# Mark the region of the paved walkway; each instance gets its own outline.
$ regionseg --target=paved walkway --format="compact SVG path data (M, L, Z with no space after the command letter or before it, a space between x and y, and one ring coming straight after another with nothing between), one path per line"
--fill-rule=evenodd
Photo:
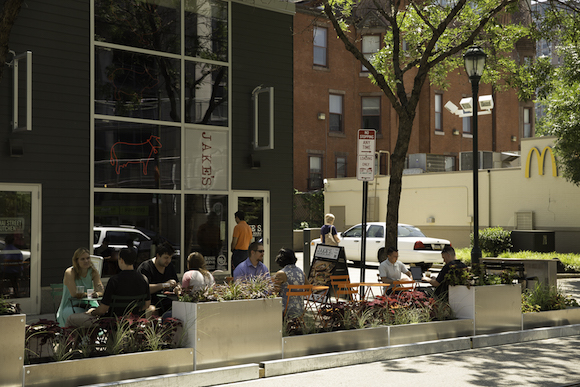
M222 386L250 386L254 387L281 386L287 387L318 386L370 387L397 386L447 387L466 386L580 386L580 336L566 337L470 350L430 355L350 366L261 379L251 381L227 384Z

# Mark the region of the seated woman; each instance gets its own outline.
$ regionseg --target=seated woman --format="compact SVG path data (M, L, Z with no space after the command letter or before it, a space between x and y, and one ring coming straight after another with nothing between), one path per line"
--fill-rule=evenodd
M183 275L182 282L182 288L189 292L199 290L212 285L216 282L215 281L211 273L206 268L206 263L202 254L198 252L193 252L188 257L187 261L189 270Z
M274 281L275 286L274 290L279 293L282 298L286 317L291 318L302 315L304 308L304 303L301 297L292 297L287 305L288 300L286 294L288 289L288 285L305 285L305 274L300 268L295 265L297 259L293 250L282 248L279 251L274 261L283 268L275 274Z
M88 249L84 248L79 248L74 253L72 259L72 266L65 270L63 282L63 292L61 302L57 314L57 319L59 326L64 327L69 316L76 312L84 311L85 306L98 307L98 301L83 301L79 300L87 297L86 289L94 289L93 297L98 297L102 296L104 290L99 273L92 263ZM84 286L84 292L77 293L77 286Z

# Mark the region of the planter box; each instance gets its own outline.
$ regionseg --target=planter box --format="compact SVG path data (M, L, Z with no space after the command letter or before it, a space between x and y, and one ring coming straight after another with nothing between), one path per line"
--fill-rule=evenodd
M580 308L567 308L569 309L558 310L527 313L522 314L522 321L523 329L530 329L544 327L550 327L567 325L580 324Z
M24 384L21 377L19 385L28 386L57 386L62 387L114 382L123 380L175 373L189 372L193 371L193 351L190 347L158 351L144 352L56 362L31 365L24 366Z
M287 337L283 337L283 358L288 358L343 351L383 347L391 345L404 344L473 335L473 320L449 320L424 323L389 326L322 333Z
M0 351L0 384L3 386L22 386L22 372L24 363L25 347L25 332L26 314L18 314L16 315L6 315L0 316L0 341L2 349Z
M414 324L397 325L389 326L389 345L399 345L452 338L469 336L473 335L474 323L472 319L458 319L460 320L437 321Z
M285 337L282 339L283 345L283 358L288 358L335 352L388 346L388 327L382 326L380 327L348 330L313 334Z
M278 298L264 299L198 303L174 302L172 316L183 321L184 335L183 341L184 346L194 348L194 364L196 370L271 360L280 359L282 355L282 299Z
M465 286L451 286L449 289L449 303L457 318L462 319L474 319L474 335L487 334L521 330L522 328L521 305L521 289L520 285L489 285L487 286L472 286L468 288Z

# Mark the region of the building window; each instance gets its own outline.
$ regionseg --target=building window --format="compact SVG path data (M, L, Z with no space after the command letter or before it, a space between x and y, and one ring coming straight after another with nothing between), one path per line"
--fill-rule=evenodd
M309 173L308 186L309 190L313 190L322 188L322 156L309 156Z
M472 118L471 116L469 117L463 117L463 133L470 134L472 133L471 124Z
M444 130L443 129L442 124L442 94L435 94L435 130L440 131Z
M380 47L380 36L376 35L368 35L362 37L362 52L365 58L371 63L374 55L379 51ZM369 70L364 66L362 66L362 71L365 72Z
M336 157L336 177L339 178L347 177L347 158L343 156L338 156L340 157Z
M533 137L532 126L532 113L531 108L524 108L523 113L523 130L524 128L523 137L526 138Z
M380 124L381 120L380 111L380 97L362 97L362 114L362 129L375 129L379 134L380 130Z
M320 27L314 27L313 62L314 65L323 66L327 67L327 29Z
M343 132L343 96L341 95L331 94L329 97L329 130L332 132Z

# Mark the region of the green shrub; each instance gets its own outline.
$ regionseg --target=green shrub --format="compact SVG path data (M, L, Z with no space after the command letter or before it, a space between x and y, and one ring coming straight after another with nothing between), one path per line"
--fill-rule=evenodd
M579 305L575 299L571 296L563 294L562 290L555 286L551 286L541 283L537 283L533 289L526 289L522 294L522 312L524 313L553 310L565 309L568 307L578 307Z
M487 228L483 230L479 230L479 246L483 253L487 256L497 257L501 253L509 251L513 248L511 237L511 231L505 230L501 227L496 227L494 228ZM471 244L473 247L473 232L471 235Z

